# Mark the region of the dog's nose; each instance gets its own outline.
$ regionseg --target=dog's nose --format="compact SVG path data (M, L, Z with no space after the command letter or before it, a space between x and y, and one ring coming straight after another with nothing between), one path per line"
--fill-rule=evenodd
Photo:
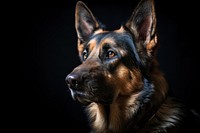
M79 76L76 74L69 74L65 79L66 82L69 88L73 89L77 89L79 85Z

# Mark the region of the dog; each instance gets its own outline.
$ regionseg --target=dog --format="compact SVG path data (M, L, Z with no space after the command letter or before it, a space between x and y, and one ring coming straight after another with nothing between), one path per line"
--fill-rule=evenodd
M80 1L77 1L75 13L75 28L77 33L78 41L77 40L78 53L82 63L74 69L71 73L67 75L65 79L73 99L76 100L86 106L86 110L90 124L92 133L129 133L127 132L144 133L177 132L179 129L185 116L184 109L183 111L184 106L175 99L168 96L169 87L165 76L159 67L159 63L157 59L157 53L159 46L159 40L156 26L157 23L154 0L141 0L136 7L128 20L118 29L111 31L106 30L104 25L96 18L86 4Z

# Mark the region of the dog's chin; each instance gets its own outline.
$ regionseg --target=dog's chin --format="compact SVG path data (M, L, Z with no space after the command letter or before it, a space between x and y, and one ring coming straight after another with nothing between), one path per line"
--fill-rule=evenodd
M92 100L91 102L91 100L87 98L86 94L83 92L75 91L71 89L70 88L71 95L74 100L80 102L82 104L87 105L93 102Z
M78 91L73 91L75 90L70 89L72 98L76 101L77 101L84 105L89 105L89 104L94 102L97 103L105 105L108 105L112 103L112 99L108 99L104 100L106 99L102 99L92 96L88 95L87 93Z
M78 96L74 98L79 102L84 105L88 105L93 102L89 100Z

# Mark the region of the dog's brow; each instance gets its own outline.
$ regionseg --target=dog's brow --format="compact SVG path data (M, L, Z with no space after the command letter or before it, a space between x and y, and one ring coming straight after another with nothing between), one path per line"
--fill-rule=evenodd
M96 38L93 39L88 42L89 49L92 50L95 46L97 43L97 42Z
M108 38L103 39L101 43L102 45L107 44L115 44L115 42L113 38L110 37Z

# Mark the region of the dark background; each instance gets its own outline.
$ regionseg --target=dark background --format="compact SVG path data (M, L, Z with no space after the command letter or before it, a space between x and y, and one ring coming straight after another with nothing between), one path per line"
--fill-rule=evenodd
M23 95L23 108L21 112L23 116L24 125L21 126L28 131L48 131L57 130L57 132L67 132L71 131L84 133L88 132L88 126L87 117L84 111L84 107L80 104L72 100L70 93L65 82L66 75L72 71L74 67L81 63L80 62L77 53L76 44L77 40L74 25L74 16L76 0L48 1L37 1L23 1L24 6L20 6L19 11L22 18L20 18L22 26L21 30L23 38L22 42L23 46L23 58L22 62L23 76L23 83L24 89L22 93ZM200 68L198 54L200 52L197 48L199 44L197 14L197 8L195 8L196 3L190 3L177 0L175 4L173 0L164 1L160 0L155 0L159 36L160 36L160 46L158 54L158 61L159 59L161 69L165 74L170 86L170 95L180 98L189 108L200 112L199 105L199 68ZM139 0L125 0L117 2L116 1L84 0L95 16L111 30L119 28L121 23L125 22L130 16Z

